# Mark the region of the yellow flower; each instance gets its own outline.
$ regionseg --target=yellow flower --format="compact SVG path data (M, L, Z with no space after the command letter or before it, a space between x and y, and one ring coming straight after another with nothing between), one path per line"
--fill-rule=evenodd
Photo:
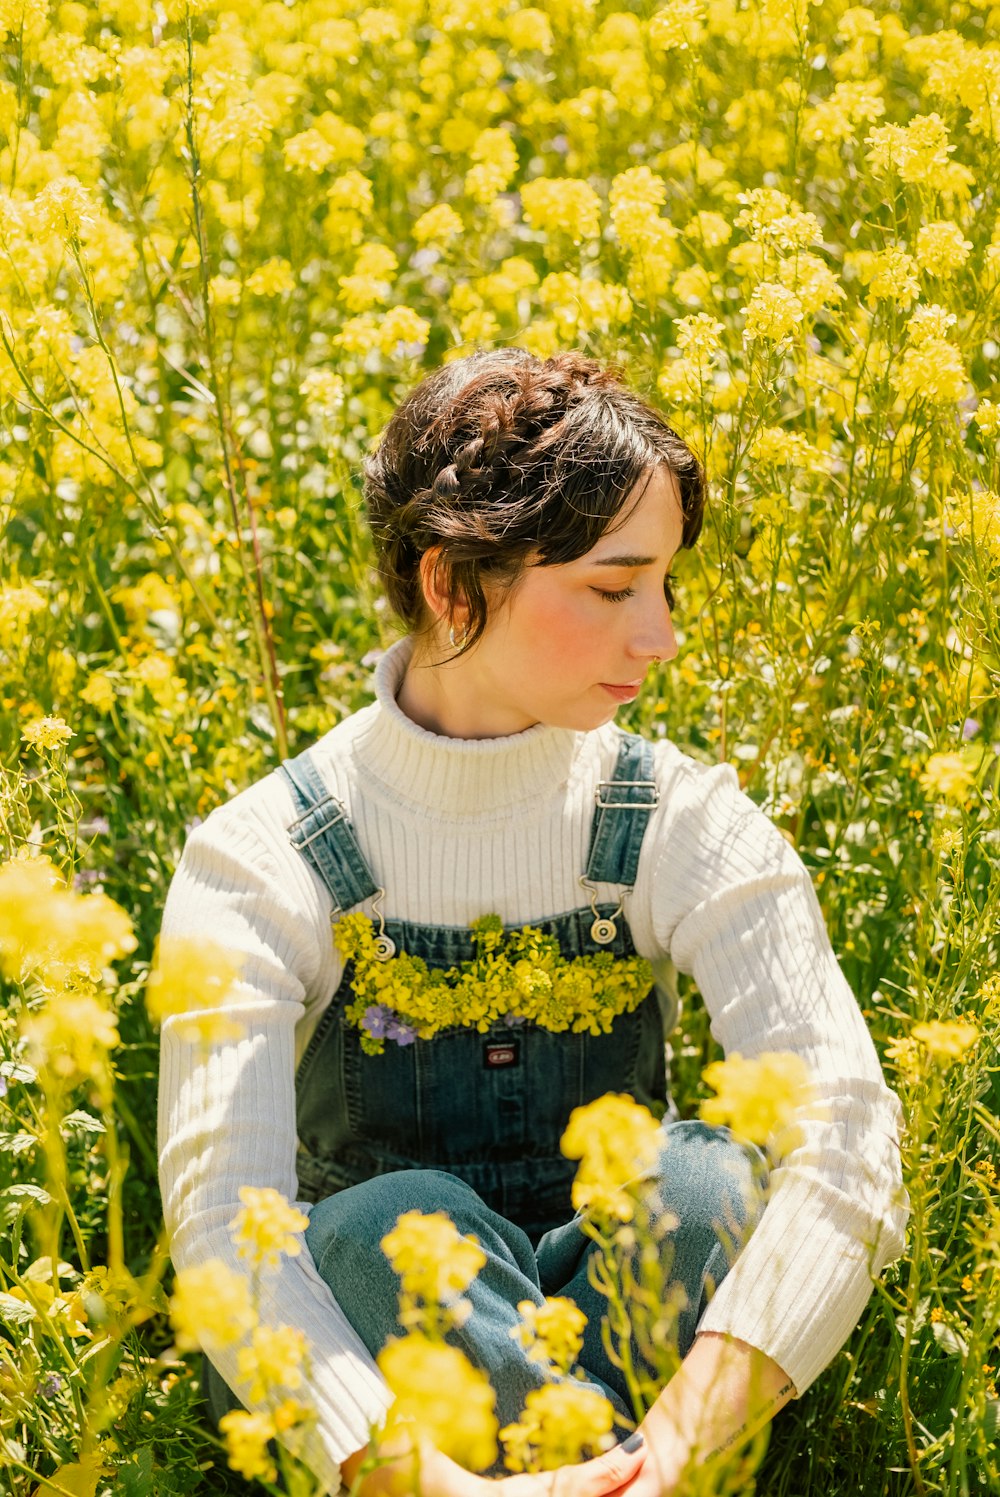
M22 729L21 738L25 742L41 751L49 750L61 747L71 738L76 736L74 732L62 718L57 716L45 716L29 723Z
M571 1189L574 1208L628 1222L634 1214L635 1200L627 1187L652 1166L662 1145L659 1125L649 1110L627 1095L610 1093L572 1111L559 1145L566 1158L581 1160Z
M245 1278L229 1269L220 1259L212 1258L202 1264L178 1271L174 1295L170 1298L170 1316L179 1350L184 1351L231 1345L237 1341L253 1327L255 1319L249 1284Z
M93 706L100 712L109 712L115 703L115 693L114 686L110 678L102 672L94 672L88 679L80 692L80 699Z
M52 996L44 1006L22 1020L22 1033L34 1063L52 1076L73 1084L89 1079L99 1081L106 1079L108 1052L120 1043L116 1018L106 999L94 991L67 990Z
M374 193L371 181L363 174L355 169L351 169L336 179L331 185L326 194L328 204L333 210L343 212L353 212L365 215L370 214L374 206Z
M961 754L954 752L932 754L919 778L919 784L927 794L963 805L968 799L968 792L975 783L975 775Z
M708 8L707 0L668 0L668 4L654 14L649 22L647 34L650 44L659 50L667 51L695 46L701 41L705 29L703 23Z
M549 17L541 10L530 6L516 11L506 19L505 26L508 39L512 50L516 52L537 50L547 55L552 51L553 36Z
M565 1381L533 1389L526 1394L524 1412L520 1421L504 1427L500 1432L507 1468L512 1471L553 1471L597 1454L613 1445L614 1410L609 1400L593 1388Z
M242 969L243 958L208 938L178 937L159 937L154 946L153 961L146 988L146 1007L154 1023L185 1016L175 1027L180 1037L199 1040L240 1038L244 1028L221 1012Z
M875 172L885 174L894 170L905 183L921 183L930 188L953 189L963 177L972 179L967 170L949 162L949 155L956 148L949 142L947 125L937 113L916 115L904 126L893 124L874 127L864 141L871 147L866 157Z
M1000 564L1000 493L986 489L975 489L965 496L953 495L949 497L946 508L946 519L960 535L971 537L983 561Z
M31 614L44 610L49 606L47 599L31 585L22 587L14 586L0 589L0 647L10 649L27 637Z
M983 399L979 403L974 414L974 419L979 430L985 435L995 435L1000 434L1000 402L995 402L988 399Z
M845 256L845 263L854 266L862 283L869 288L869 303L873 305L879 299L896 300L904 310L919 294L919 285L916 262L906 251L894 246L883 251L875 252L859 252L853 256Z
M916 1081L921 1073L922 1052L917 1042L910 1036L897 1036L886 1045L886 1056L894 1065L903 1081L911 1084Z
M979 1028L969 1021L931 1021L915 1024L911 1031L911 1037L923 1046L932 1057L949 1063L960 1058L975 1044L979 1037Z
M538 178L523 184L519 190L525 218L530 227L547 234L566 233L575 245L586 239L596 239L600 231L600 200L592 187L584 180L572 178Z
M343 379L332 371L324 369L316 369L310 371L299 386L299 393L304 397L307 407L327 415L332 414L342 405L345 398L345 387Z
M713 362L721 349L721 337L724 330L722 323L705 312L678 319L674 324L677 346L697 364Z
M303 1383L303 1365L306 1355L306 1341L303 1332L293 1327L257 1325L252 1332L250 1344L241 1348L237 1357L237 1376L241 1384L248 1385L248 1397L252 1403L263 1400L279 1389L297 1389Z
M394 1229L382 1238L381 1246L401 1280L403 1292L427 1303L440 1304L452 1300L466 1288L486 1262L485 1253L472 1236L461 1236L445 1212L423 1213L414 1210L401 1214Z
M517 1303L522 1323L511 1330L511 1334L527 1351L529 1360L552 1365L559 1373L568 1373L578 1357L582 1344L587 1317L572 1300L564 1297L546 1297L541 1307L528 1300Z
M49 858L42 857L27 859L16 858L0 867L0 972L20 982L33 970L50 982L62 982L75 973L97 981L110 963L135 950L137 944L131 921L125 911L101 891L82 895L69 891Z
M920 268L937 277L947 277L964 264L973 248L972 242L965 239L958 225L950 221L936 221L921 227L918 231L915 256Z
M280 1192L272 1188L244 1186L238 1191L243 1207L230 1225L230 1231L241 1258L248 1260L255 1269L277 1267L280 1255L299 1256L303 1247L298 1236L308 1225L308 1217L291 1205Z
M683 230L683 237L698 246L710 250L724 245L731 239L733 230L728 220L717 212L708 210L697 211Z
M725 1060L712 1063L703 1070L703 1080L719 1094L700 1103L699 1116L711 1126L727 1126L738 1139L760 1145L772 1142L781 1151L791 1148L796 1139L796 1131L792 1126L795 1116L814 1096L808 1064L794 1052L765 1052L754 1058L746 1058L735 1052Z
M759 339L776 343L793 333L800 326L802 319L802 307L798 297L777 282L762 281L755 288L748 305L742 309L745 316L745 336L747 340Z
M237 279L222 275L216 275L209 281L209 298L214 307L227 307L237 305L240 300L242 292L242 283Z
M468 1470L479 1471L491 1465L497 1456L495 1405L496 1396L485 1373L475 1369L461 1351L446 1344L433 1342L416 1332L403 1337L390 1339L378 1355L377 1363L395 1399L387 1415L386 1434L393 1434L411 1424L437 1448Z
M389 357L412 351L426 344L430 330L430 323L410 308L399 304L389 309L378 325L375 335L377 344L385 355Z
M418 245L447 243L464 231L463 221L453 208L443 203L434 206L422 214L414 223L412 232L415 241Z
M87 189L74 177L67 175L57 177L46 184L38 194L31 206L36 225L42 235L54 235L69 241L76 239L95 223L96 207Z
M334 147L318 129L311 128L289 138L284 143L282 148L285 161L289 168L319 173L336 160L337 153Z
M289 262L282 257L272 257L251 274L246 283L247 290L252 294L264 297L284 295L294 289L296 282Z
M268 1414L247 1412L243 1410L233 1410L219 1419L219 1428L225 1439L228 1465L248 1481L259 1479L266 1482L274 1482L277 1478L277 1470L268 1453L268 1444L276 1432L274 1423Z
M938 404L949 404L962 398L968 389L969 381L960 350L944 338L928 337L915 346L906 349L898 366L890 377L893 387L905 402L916 397Z

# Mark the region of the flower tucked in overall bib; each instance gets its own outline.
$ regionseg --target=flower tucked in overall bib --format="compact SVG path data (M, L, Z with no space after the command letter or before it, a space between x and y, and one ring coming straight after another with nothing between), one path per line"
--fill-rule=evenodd
M355 913L342 917L334 926L334 941L345 960L354 962L353 996L345 1010L346 1018L361 1031L361 1048L369 1055L383 1054L387 1038L402 1046L459 1026L486 1032L495 1024L531 1023L553 1032L608 1034L617 1015L635 1010L649 994L654 979L650 963L641 957L620 958L607 951L564 958L556 939L529 925L506 933L499 915L482 916L470 925L477 956L452 967L431 969L422 958L402 953L387 960L377 955L375 927L366 915Z

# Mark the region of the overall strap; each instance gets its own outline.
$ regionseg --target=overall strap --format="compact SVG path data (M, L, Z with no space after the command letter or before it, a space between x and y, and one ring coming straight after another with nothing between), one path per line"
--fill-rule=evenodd
M623 733L612 779L598 783L585 878L595 882L603 882L632 887L636 877L642 840L652 811L658 802L658 790L654 776L654 753L652 744L638 735Z
M305 857L322 879L333 897L335 914L351 908L379 892L346 814L345 806L327 789L314 763L310 749L292 759L284 762L278 767L291 785L293 796L299 816L288 829L292 845Z

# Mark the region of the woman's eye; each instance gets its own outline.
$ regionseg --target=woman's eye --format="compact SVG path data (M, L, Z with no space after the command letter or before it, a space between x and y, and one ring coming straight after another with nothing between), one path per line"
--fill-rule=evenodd
M627 588L619 591L610 592L596 589L602 599L612 602L622 602L634 595L634 588Z

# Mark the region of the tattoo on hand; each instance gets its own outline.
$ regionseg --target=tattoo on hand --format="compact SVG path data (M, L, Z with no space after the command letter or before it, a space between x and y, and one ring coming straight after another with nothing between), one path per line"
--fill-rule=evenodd
M711 1460L724 1453L735 1444L746 1434L752 1423L756 1424L757 1419L767 1420L773 1408L784 1399L785 1395L794 1392L794 1385L790 1380L775 1394L771 1400L757 1411L753 1421L748 1421L725 1440L708 1453L706 1460Z

